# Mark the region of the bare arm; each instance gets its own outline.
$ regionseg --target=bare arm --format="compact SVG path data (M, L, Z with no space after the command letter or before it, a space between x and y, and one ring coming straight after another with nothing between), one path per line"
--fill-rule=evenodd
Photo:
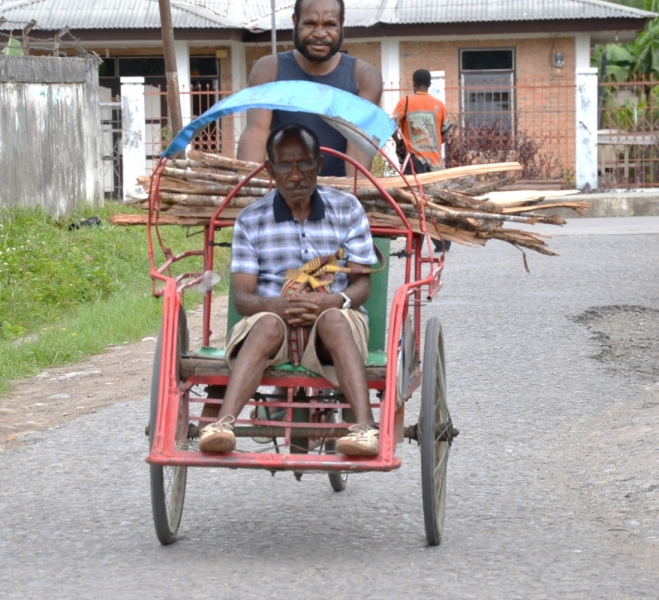
M234 304L238 313L242 316L249 316L261 312L272 312L279 315L286 320L286 311L289 307L287 299L281 298L270 298L259 295L255 293L258 281L258 275L239 273L232 273L232 287L234 298Z
M266 298L255 293L258 277L250 274L234 273L232 277L232 286L236 310L242 316L248 316L261 312L271 312L277 314L289 325L312 325L321 313L330 308L341 308L345 300L341 294L329 294L316 292L284 298ZM370 275L349 274L349 285L343 292L351 298L352 308L356 308L364 304L368 299L370 292ZM348 261L345 266L360 268L364 266Z
M359 96L379 106L382 94L382 76L380 70L374 66L362 60L358 59L355 66L355 75ZM347 147L346 154L357 161L370 171L372 160L349 141ZM346 172L347 176L353 176L355 170L353 166L346 163Z
M265 158L265 147L272 119L272 111L264 109L252 109L247 112L247 123L238 143L236 159L261 163ZM278 61L277 56L269 55L258 60L250 73L249 86L251 87L274 81L276 76Z

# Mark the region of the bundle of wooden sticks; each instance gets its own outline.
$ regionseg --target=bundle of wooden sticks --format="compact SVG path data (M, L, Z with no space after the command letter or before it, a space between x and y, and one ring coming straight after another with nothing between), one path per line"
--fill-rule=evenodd
M421 232L422 226L419 217L420 204L425 213L428 231L431 236L469 245L484 245L488 239L497 239L550 255L556 254L547 247L542 234L504 226L509 223L564 225L566 220L556 214L545 214L546 209L569 208L580 214L589 207L586 202L571 202L558 197L551 203L545 199L551 192L534 193L500 192L496 190L516 180L515 174L521 170L519 163L497 163L454 168L418 175L416 183L413 177L383 177L378 180L396 202L415 230ZM159 187L160 208L156 221L161 225L171 224L189 226L205 225L232 189L259 165L212 154L191 151L186 159L170 160L164 168ZM354 193L365 208L372 226L402 227L401 219L372 183L365 179L358 179L356 189L354 178L319 177L318 183ZM240 210L264 196L272 187L268 174L264 170L237 193L220 215L223 220L234 220ZM131 225L146 224L146 214L116 214L110 220L117 225ZM135 197L134 202L147 212L149 204L145 195ZM144 175L137 182L148 190L151 185L151 177ZM497 180L473 183L475 179L495 175ZM422 186L423 194L418 191L417 183Z

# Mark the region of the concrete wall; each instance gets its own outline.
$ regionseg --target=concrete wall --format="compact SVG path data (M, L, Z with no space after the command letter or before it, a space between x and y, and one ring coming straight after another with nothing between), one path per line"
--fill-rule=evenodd
M41 206L55 217L68 215L75 207L85 202L103 204L100 121L97 66L92 58L15 57L0 56L0 173L3 181L0 187L0 207L19 206L32 207Z

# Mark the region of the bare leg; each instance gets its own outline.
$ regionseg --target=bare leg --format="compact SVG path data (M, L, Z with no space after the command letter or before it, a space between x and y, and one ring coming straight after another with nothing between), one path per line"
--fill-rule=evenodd
M256 391L261 381L267 360L275 355L282 343L285 333L284 327L278 319L272 316L264 315L254 326L246 338L238 353L230 378L222 406L218 418L222 418L230 415L237 418L244 406Z
M338 381L343 392L355 415L356 423L373 426L374 422L372 411L370 407L369 396L363 359L354 340L350 326L344 317L337 311L328 311L322 315L318 322L318 333L324 347L329 354L335 367Z

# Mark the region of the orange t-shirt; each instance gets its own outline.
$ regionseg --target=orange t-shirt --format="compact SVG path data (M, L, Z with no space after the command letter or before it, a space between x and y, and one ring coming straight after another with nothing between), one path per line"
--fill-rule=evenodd
M401 98L395 109L393 117L401 126L403 135L410 145L413 152L417 157L425 159L431 167L439 167L442 163L442 155L441 150L442 142L441 129L448 116L444 103L425 92L416 92L415 94Z

